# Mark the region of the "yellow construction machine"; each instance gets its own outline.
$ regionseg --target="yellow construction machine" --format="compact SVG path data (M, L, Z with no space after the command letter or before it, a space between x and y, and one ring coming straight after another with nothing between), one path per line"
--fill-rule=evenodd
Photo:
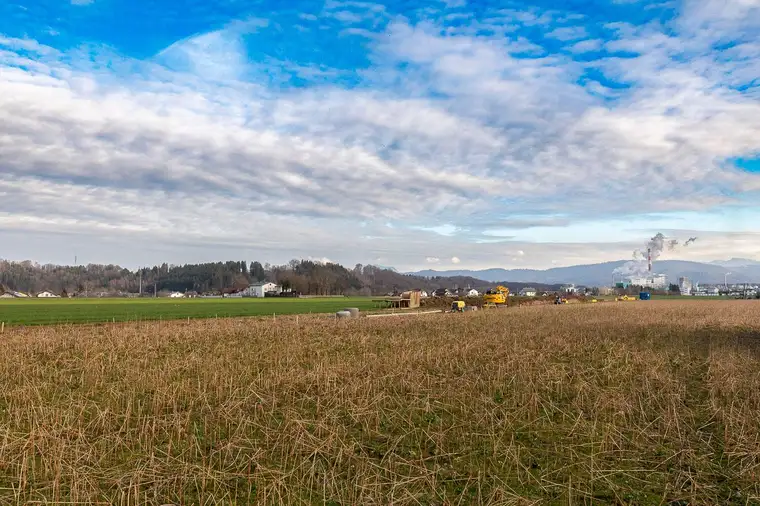
M464 312L465 308L465 302L460 300L458 301L454 301L452 304L450 312Z
M502 306L507 305L509 296L509 289L504 286L500 285L493 289L488 289L483 296L483 302L485 306Z
M638 300L638 299L632 296L624 295L621 296L616 298L615 300L618 301L634 301Z

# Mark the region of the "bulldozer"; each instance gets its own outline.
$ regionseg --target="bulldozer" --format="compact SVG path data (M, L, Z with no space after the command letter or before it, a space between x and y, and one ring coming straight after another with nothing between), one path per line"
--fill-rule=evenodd
M483 296L483 302L485 307L492 306L506 306L508 302L509 294L509 289L504 286L500 285L493 289L488 289Z

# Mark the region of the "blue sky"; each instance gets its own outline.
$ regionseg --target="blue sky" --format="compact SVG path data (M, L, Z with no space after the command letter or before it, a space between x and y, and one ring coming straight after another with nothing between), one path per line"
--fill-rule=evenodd
M548 267L626 258L656 232L699 241L668 255L700 261L737 256L760 259L760 58L760 0L493 2L458 0L419 3L328 0L324 2L104 0L11 0L0 3L0 257L45 262L113 262L130 266L237 258L276 262L302 257L416 268Z

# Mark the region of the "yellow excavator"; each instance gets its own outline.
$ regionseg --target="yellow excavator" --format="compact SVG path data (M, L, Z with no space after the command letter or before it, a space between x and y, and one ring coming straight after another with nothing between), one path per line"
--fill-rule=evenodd
M493 289L488 289L483 296L483 300L484 306L503 306L507 305L509 296L509 289L504 286L500 285Z

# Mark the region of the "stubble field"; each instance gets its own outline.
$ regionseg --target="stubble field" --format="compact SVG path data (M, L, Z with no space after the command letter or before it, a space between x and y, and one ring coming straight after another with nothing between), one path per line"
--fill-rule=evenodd
M0 342L0 503L224 504L754 504L760 500L760 304L754 301L706 302L654 301L650 302L517 308L461 314L337 321L318 317L192 321L7 329Z

